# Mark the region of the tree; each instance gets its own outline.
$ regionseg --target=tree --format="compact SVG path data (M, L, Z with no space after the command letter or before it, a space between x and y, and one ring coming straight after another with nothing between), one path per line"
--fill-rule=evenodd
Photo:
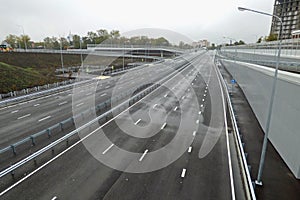
M18 46L18 39L17 41L18 37L15 35L9 34L11 35L6 36L6 37L5 41L13 48L17 48Z
M264 39L267 41L276 41L277 40L277 36L279 35L276 34L271 34Z
M25 48L25 42L27 47L28 46L30 39L31 38L27 35L22 35L19 37L17 37L17 41L21 46L21 48Z
M120 36L120 32L117 30L112 30L110 33L110 37L113 39L118 39Z
M261 36L256 43L261 43L262 42L262 38L264 37Z
M73 45L75 49L79 49L80 47L80 40L81 40L80 36L75 34L74 36L73 34Z

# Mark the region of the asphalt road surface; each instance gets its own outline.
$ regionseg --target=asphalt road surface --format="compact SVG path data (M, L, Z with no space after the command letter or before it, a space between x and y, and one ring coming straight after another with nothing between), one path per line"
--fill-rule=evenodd
M244 199L244 194L239 181L239 167L234 156L231 137L228 133L224 99L218 76L211 55L193 53L186 57L191 63L163 84L157 89L122 112L114 115L113 119L91 130L85 129L79 133L82 142L75 143L67 148L56 149L54 153L49 152L37 159L37 165L29 164L25 168L26 173L16 171L14 179L8 176L0 180L0 193L2 199L129 199ZM27 112L31 111L31 115L26 118L35 121L56 114L62 108L58 104L65 101L72 101L68 91L57 96L62 98L50 97L51 101L44 99L29 103L24 107L18 106L2 110L9 116L13 110L22 110L22 114L14 117L17 121L19 116L25 116ZM158 65L132 72L125 76L127 81L130 76L135 80L130 80L129 86L155 82L154 78L161 78L172 72L172 68L164 67L175 63L171 61L166 65ZM109 87L96 93L97 98L101 99L101 94L108 93ZM64 108L71 111L71 107L67 102ZM36 116L32 109L42 111ZM39 104L40 108L35 108L34 104ZM85 95L89 90L82 90ZM60 113L66 113L63 109ZM86 109L82 103L82 108Z

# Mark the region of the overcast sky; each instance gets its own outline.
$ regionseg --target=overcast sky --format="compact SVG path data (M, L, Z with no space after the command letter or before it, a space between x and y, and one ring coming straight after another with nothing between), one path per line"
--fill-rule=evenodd
M0 40L3 41L8 34L14 34L18 35L22 34L22 26L25 32L35 41L41 41L47 36L67 36L70 31L75 34L84 35L89 31L95 31L99 29L105 29L110 30L114 29L119 30L123 33L137 29L146 28L155 28L166 29L177 32L186 36L195 41L203 39L207 39L212 42L219 43L225 42L224 36L230 37L243 40L247 42L254 42L257 37L268 35L270 29L271 21L270 17L255 14L247 12L241 12L237 10L237 6L242 6L263 11L273 13L273 8L274 0L183 0L179 1L175 0L70 0L53 0L49 1L39 0L0 0L2 15L0 19Z

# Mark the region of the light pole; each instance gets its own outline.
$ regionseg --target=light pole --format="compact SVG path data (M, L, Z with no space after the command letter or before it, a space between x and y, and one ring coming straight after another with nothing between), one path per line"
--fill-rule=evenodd
M24 28L22 25L17 25L17 26L22 28L23 38L23 40L25 48L25 53L27 50L27 44L25 39L25 35Z
M64 78L64 69L63 56L62 43L62 37L60 37L60 48L61 62L63 76Z
M236 39L224 36L222 37L225 39L229 39L230 41L230 46L232 42L233 39L236 43L238 43ZM233 46L235 46L235 54L234 61L236 64L237 54L237 44Z
M267 119L266 129L264 137L263 144L260 161L258 174L255 183L256 184L261 186L262 184L261 178L265 161L266 152L268 139L268 136L270 128L270 124L272 115L272 111L274 99L276 88L278 76L278 70L280 58L281 49L282 37L281 39L282 27L282 21L280 17L276 15L271 14L242 7L238 7L239 12L240 11L248 11L264 15L275 17L280 23L280 28L279 33L277 37L278 42L279 41L277 57L276 62L276 66L275 70L273 83L270 101L268 114Z

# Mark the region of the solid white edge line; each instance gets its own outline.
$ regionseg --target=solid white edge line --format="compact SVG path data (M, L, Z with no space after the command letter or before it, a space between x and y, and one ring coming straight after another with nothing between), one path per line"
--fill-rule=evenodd
M44 121L45 120L51 118L51 116L46 116L48 117L45 117L41 119L38 120L38 122Z
M182 169L181 178L184 178L186 174L186 169L184 168Z
M114 145L115 144L111 144L106 150L102 152L103 155L109 151Z
M162 125L161 130L164 129L167 124L166 122Z
M228 128L227 119L225 104L225 101L223 88L217 70L214 65L214 68L217 75L218 81L219 83L222 96L223 107L224 117L225 124L226 140L227 152L228 158L229 174L230 178L231 192L232 200L234 200L236 199L235 194L235 189L234 184L233 173L231 157L230 149L229 144Z
M31 115L32 114L28 114L17 118L18 119L22 119Z
M196 136L196 131L194 131L193 134L193 136Z
M138 119L135 123L136 126L141 120L142 119Z
M147 153L148 151L148 149L146 149L142 155L139 160L139 162L141 162Z

